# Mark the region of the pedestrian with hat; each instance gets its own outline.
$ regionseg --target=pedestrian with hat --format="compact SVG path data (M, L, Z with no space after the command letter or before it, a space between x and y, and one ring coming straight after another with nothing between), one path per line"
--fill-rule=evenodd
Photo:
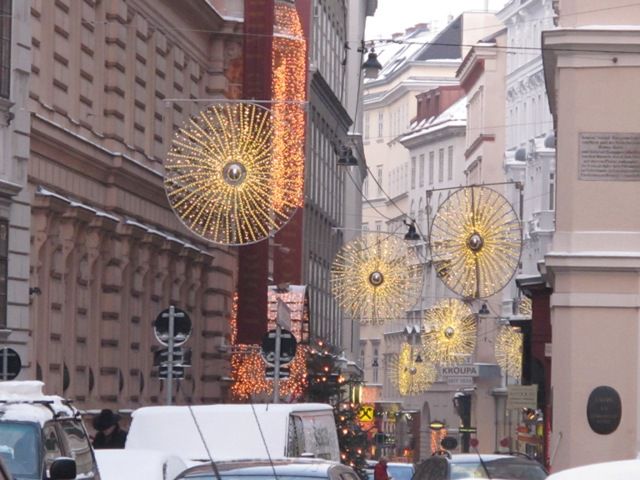
M93 418L93 426L97 433L93 441L93 445L94 449L121 449L125 447L127 432L119 427L120 416L109 409L103 409L98 415Z

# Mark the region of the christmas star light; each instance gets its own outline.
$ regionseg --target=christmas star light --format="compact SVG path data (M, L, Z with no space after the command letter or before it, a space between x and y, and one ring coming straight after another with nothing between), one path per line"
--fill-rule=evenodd
M402 343L400 353L393 356L391 360L391 365L390 376L392 382L402 396L415 395L427 391L436 379L437 375L437 371L433 364L423 360L424 354L422 347L414 348L409 343ZM420 354L420 361L416 360Z
M430 240L433 263L440 278L449 289L464 297L471 298L486 298L496 293L506 286L516 270L520 259L522 234L519 220L511 205L504 197L494 190L484 187L466 187L456 191L446 199L440 207L432 225Z
M460 363L464 356L473 354L475 349L477 328L475 316L468 305L458 299L444 299L426 312L424 322L422 341L428 360L441 365L454 365Z

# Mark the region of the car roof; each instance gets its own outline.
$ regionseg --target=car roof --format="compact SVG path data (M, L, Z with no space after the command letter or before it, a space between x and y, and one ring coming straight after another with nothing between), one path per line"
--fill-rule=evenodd
M273 461L258 459L227 461L216 462L216 467L220 473L229 473L233 472L234 475L272 475L275 468L277 475L292 475L305 477L311 477L326 476L329 469L333 468L350 470L348 467L339 463L320 459L292 458L285 459L273 459ZM192 467L184 471L182 475L187 475L197 473L206 473L212 471L212 466L210 462Z
M39 381L5 381L0 383L0 421L11 421L34 422L42 424L52 419L73 418L78 412L70 403L61 397L54 395L47 395L43 394L44 383Z
M635 478L640 478L640 459L616 461L587 465L561 471L549 476L547 480L599 480L603 479L612 480L625 480Z
M482 461L489 462L499 460L503 460L509 459L515 461L529 462L536 461L525 457L502 454L455 454L451 456L450 461L453 463L476 463L479 461L479 457L481 457Z

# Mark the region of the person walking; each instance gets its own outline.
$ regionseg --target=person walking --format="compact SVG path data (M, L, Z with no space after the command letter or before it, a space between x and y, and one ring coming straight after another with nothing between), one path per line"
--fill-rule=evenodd
M385 457L381 457L378 461L374 468L374 480L389 480L389 476L387 470L387 460Z
M97 433L93 439L93 449L120 449L124 448L128 431L120 428L119 424L120 416L109 409L103 409L97 416L93 418L93 426Z

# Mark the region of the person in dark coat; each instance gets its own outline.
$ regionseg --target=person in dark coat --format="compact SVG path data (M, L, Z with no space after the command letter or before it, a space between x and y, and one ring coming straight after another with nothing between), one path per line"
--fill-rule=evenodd
M381 457L378 461L374 468L374 480L389 480L389 476L387 470L387 460L385 457Z
M121 449L125 447L127 432L119 427L120 416L109 409L103 409L97 416L93 418L93 426L97 433L94 438L93 443L94 449Z

